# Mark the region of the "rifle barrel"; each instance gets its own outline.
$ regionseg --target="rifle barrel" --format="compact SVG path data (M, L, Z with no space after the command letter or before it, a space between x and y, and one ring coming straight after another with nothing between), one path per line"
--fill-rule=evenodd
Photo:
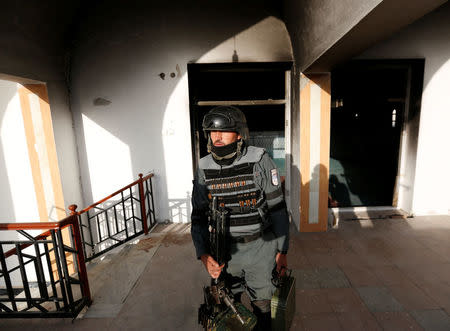
M242 325L246 324L245 323L245 322L240 314L237 310L236 308L229 298L228 295L225 294L223 297L223 299L225 303L236 315L236 316Z

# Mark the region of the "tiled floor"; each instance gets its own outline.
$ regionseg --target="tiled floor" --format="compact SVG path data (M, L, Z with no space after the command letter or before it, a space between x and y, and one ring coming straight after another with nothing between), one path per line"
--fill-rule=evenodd
M300 330L450 330L450 216L434 216L403 219L395 219L342 221L326 233L302 233L293 235L291 241L290 259L297 281L297 312L292 329Z
M394 219L341 221L337 226L325 233L299 233L292 231L288 261L296 280L296 311L291 330L450 330L450 215L404 219ZM127 254L146 266L121 265L120 278L113 272L99 278L102 282L101 286L94 285L94 303L87 314L73 322L66 320L0 320L0 330L201 330L197 323L197 309L202 300L202 286L208 283L208 277L201 264L195 257L187 226L174 227L175 234L155 233L144 246L139 244ZM106 286L106 281L116 283L117 289L111 293L102 293L115 285ZM136 277L133 270L137 270L140 274ZM115 309L108 309L108 304L112 305ZM128 288L128 293L124 293L124 288Z

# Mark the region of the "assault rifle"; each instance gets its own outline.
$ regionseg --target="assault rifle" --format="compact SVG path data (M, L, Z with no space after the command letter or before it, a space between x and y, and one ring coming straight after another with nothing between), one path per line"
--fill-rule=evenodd
M256 323L256 317L240 303L234 303L233 296L224 279L224 272L217 279L211 278L211 286L205 286L203 290L204 298L204 302L200 307L198 313L198 322L203 326L205 330L251 330ZM217 203L217 197L213 198L209 222L210 240L211 255L220 266L228 261L229 253L227 237L229 233L227 223L227 219L228 211L222 207L218 208Z
M228 259L229 250L227 240L227 231L228 233L227 219L228 211L222 207L218 208L217 204L217 197L213 197L210 219L210 245L212 256L216 261L220 265L226 263Z

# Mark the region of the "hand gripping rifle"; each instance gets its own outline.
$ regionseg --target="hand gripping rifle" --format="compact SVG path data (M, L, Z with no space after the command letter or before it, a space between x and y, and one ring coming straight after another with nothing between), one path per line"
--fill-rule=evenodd
M203 326L205 330L251 330L253 322L252 315L244 306L238 303L234 304L232 293L225 283L224 277L222 272L218 279L211 278L211 285L203 288L204 298L204 303L200 306L198 314L198 322ZM229 252L227 239L228 233L227 219L228 211L221 207L217 207L217 198L213 197L209 226L210 230L210 244L212 256L219 265L226 264ZM248 315L246 319L243 314Z

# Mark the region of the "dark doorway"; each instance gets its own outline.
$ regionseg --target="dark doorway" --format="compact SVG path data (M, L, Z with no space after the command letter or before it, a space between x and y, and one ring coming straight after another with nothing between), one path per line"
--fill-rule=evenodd
M215 64L188 64L188 71L190 106L194 169L197 168L198 160L207 154L206 146L207 142L202 130L202 120L204 115L215 106L224 104L236 106L243 111L247 119L250 133L249 145L264 147L277 164L281 175L285 175L285 120L286 94L286 71L290 70L292 63L237 63Z
M330 152L330 171L329 190L331 198L336 201L339 207L372 206L391 206L396 204L394 200L399 161L400 142L406 114L405 109L410 104L411 78L411 66L408 60L402 61L366 60L368 61L352 61L332 71L332 93Z

